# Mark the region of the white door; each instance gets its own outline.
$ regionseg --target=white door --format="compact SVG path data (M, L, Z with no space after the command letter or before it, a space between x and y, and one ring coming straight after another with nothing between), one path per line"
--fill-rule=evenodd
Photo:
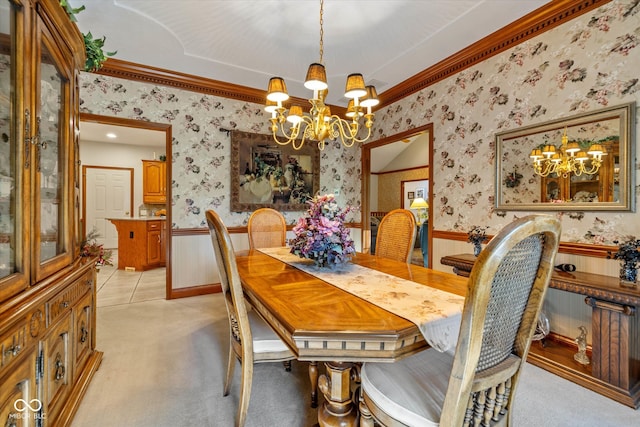
M86 167L86 216L85 221L87 234L95 227L100 235L98 242L104 244L105 249L117 249L118 243L117 229L107 218L116 218L129 217L132 211L131 200L131 191L132 169L114 169L95 167Z

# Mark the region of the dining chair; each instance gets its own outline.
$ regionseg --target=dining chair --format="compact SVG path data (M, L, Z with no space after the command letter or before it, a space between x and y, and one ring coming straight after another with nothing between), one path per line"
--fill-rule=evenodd
M375 251L376 256L387 258L403 262L410 263L415 241L417 229L415 217L411 211L404 209L395 209L386 214L380 222L377 233Z
M440 352L431 348L394 363L364 363L361 369L361 391L360 395L361 427L372 427L374 418L382 426L476 426L511 425L511 410L520 373L526 359L553 268L560 237L560 221L550 215L532 215L517 220L504 227L489 243L477 258L468 280L468 290L463 309L456 351Z
M247 311L233 247L229 234L220 217L212 210L206 210L206 217L218 267L229 321L230 333L230 345L227 372L224 384L223 396L228 396L237 358L242 368L240 397L235 426L240 427L244 426L248 409L251 392L254 363L290 361L295 358L293 354L287 346L258 314L255 310Z
M249 246L253 249L258 248L280 247L285 246L286 232L286 223L282 214L276 210L271 208L260 208L253 212L249 218L248 223Z

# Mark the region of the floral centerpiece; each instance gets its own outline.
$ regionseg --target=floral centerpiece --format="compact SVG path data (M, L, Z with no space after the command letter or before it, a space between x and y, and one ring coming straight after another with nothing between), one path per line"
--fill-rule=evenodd
M336 267L349 261L355 252L354 244L350 236L350 231L344 225L346 215L352 210L348 207L341 209L335 200L333 194L318 195L308 201L309 207L305 216L301 217L293 229L295 237L289 241L291 248L290 252L300 257L313 260L317 267Z
M626 241L621 243L616 240L614 243L618 244L619 250L614 253L609 252L607 258L611 258L621 260L620 275L620 279L626 282L636 283L638 264L640 261L640 239L636 239L632 237Z
M480 253L482 249L482 243L486 241L487 239L486 231L487 227L475 226L468 232L468 237L467 241L473 244L474 248L474 255L477 257Z
M113 251L104 249L103 244L99 244L96 239L100 237L98 230L94 227L87 235L85 239L81 244L80 249L80 257L97 257L96 266L113 265L111 260Z

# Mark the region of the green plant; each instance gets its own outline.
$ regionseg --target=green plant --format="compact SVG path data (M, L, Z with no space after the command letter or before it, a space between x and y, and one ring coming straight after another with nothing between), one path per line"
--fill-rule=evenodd
M94 38L90 31L83 36L86 54L85 71L96 71L102 68L104 61L106 61L107 57L113 56L118 52L104 52L103 48L106 37L98 38ZM78 8L74 8L69 4L68 0L60 0L60 5L64 8L72 22L77 22L75 15L86 9L84 5Z

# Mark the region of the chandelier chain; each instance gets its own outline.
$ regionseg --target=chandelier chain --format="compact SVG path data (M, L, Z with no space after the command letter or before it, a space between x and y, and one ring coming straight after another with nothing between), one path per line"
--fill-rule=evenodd
M331 113L330 106L325 104L328 88L325 68L323 63L324 45L324 0L320 0L319 21L320 26L319 43L319 62L310 64L304 86L313 91L313 97L309 100L311 107L306 114L300 105L291 105L288 110L282 103L289 98L283 77L272 77L269 81L265 111L271 113L270 126L275 142L280 145L291 144L295 150L301 149L306 140L317 141L319 150L323 149L327 140L340 140L345 147L351 147L355 143L362 143L369 139L372 131L374 114L372 108L380 103L374 85L366 86L362 74L354 73L348 75L345 87L345 98L350 98L344 119ZM366 135L362 131L362 138L357 137L361 130L366 130ZM297 140L299 135L302 140Z
M324 0L321 0L320 3L320 35L319 56L319 63L324 65L323 60L323 37L324 33L323 26L323 8Z

